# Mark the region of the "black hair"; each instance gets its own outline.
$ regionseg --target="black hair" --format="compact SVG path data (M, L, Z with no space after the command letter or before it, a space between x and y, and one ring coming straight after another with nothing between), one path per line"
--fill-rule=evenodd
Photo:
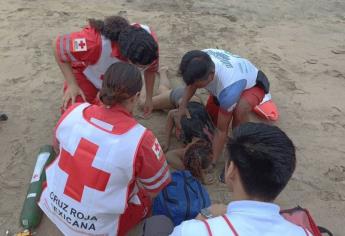
M233 138L229 140L228 146L229 156L228 165L232 160L238 169L244 189L248 195L258 197L266 201L273 201L285 187L294 172L296 164L295 148L289 137L281 130L277 127L261 123L245 123L233 130Z
M215 70L215 66L210 56L205 52L198 50L193 50L188 52L182 57L179 68L179 73L183 78L183 79L186 84L186 85L190 85L199 80L206 80L211 72Z
M187 108L191 116L189 119L186 115L181 118L181 129L182 127L181 137L180 137L185 144L190 143L194 137L202 139L211 142L213 137L215 128L209 115L203 105L197 102L190 102L187 104Z
M131 64L120 62L111 65L107 70L104 76L104 78L100 92L100 99L103 104L111 106L121 103L127 99L133 96L137 93L141 91L142 87L142 80L141 73L137 67Z
M133 64L146 65L150 64L158 58L158 45L152 35L150 34L144 29L133 26L121 31L118 42L122 54L130 60Z
M111 17L106 17L104 21L103 20L89 19L89 25L104 36L110 40L118 43L120 50L122 55L129 59L133 64L145 65L149 65L158 58L158 45L152 35L144 29L134 25L130 25L128 21L124 18L120 16L109 16Z
M117 42L119 38L120 32L130 27L130 25L128 21L124 18L120 16L109 16L111 17L106 17L105 20L89 19L89 24L91 28L93 28L107 38L112 41L113 41Z

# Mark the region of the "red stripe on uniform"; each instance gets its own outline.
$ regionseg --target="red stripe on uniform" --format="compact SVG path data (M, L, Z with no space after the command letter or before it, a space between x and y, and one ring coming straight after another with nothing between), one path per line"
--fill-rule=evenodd
M71 59L68 54L67 51L67 35L64 35L63 38L63 52L65 56L67 59L67 61L71 61Z
M170 182L170 176L169 167L167 166L164 171L163 173L158 179L151 183L147 184L141 183L144 187L146 191L153 192L158 192L162 189L165 184L165 183ZM156 185L158 186L153 186Z
M207 221L206 220L202 220L202 221L205 225L207 229L209 236L212 236L212 233L209 225Z
M65 59L61 53L64 53L61 50L60 42L62 39L63 41L62 36L58 36L56 39L55 46L55 50L59 59L61 62L65 62Z
M234 227L231 223L229 219L224 215L222 215L223 218L226 222L235 236L239 236L238 235Z

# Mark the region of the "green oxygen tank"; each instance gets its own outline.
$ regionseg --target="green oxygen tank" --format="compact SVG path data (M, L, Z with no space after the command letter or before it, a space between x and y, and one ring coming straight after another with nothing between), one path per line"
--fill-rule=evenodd
M42 191L42 184L46 179L46 175L44 170L46 166L50 164L55 158L55 153L53 147L50 145L42 146L38 154L37 159L33 173L27 193L23 206L20 218L20 222L24 229L31 230L38 226L42 218L43 212L37 204L40 198Z

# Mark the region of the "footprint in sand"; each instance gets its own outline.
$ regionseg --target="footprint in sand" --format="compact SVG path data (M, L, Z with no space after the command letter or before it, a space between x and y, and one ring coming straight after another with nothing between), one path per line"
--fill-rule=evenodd
M319 195L321 200L326 201L340 201L344 202L345 200L345 196L342 195L336 192L325 191L321 191Z
M297 85L296 87L296 82L294 81L283 81L282 83L284 87L286 87L289 91L293 91L298 90Z
M324 71L324 74L334 77L341 79L345 79L345 74L340 72L341 71L335 70L328 70Z
M305 63L312 64L317 64L318 61L315 59L308 59L308 61L307 59Z
M19 8L15 10L15 12L19 12L27 10L33 10L30 8Z
M339 49L334 49L336 50L331 50L332 53L337 54L345 54L345 50Z
M8 82L12 84L22 83L27 81L29 79L27 79L23 76L19 76L21 77L18 77L7 79Z
M231 22L237 22L237 17L233 15L222 14L221 16L227 19Z
M333 130L337 128L337 125L335 123L331 122L321 122L321 125L323 129L323 131L328 131Z
M328 177L331 180L335 182L340 182L345 181L345 166L335 166L333 167L328 169L328 171L323 174Z
M20 139L13 139L15 140L11 140L11 145L10 149L11 147L12 158L14 158L14 160L18 160L20 158L21 160L25 154L25 149L23 145L19 140Z
M57 17L70 16L70 13L62 11L52 11L50 10L46 12L46 16L52 16Z
M269 51L264 49L262 49L262 51L276 61L281 61L282 60L280 56L275 53Z

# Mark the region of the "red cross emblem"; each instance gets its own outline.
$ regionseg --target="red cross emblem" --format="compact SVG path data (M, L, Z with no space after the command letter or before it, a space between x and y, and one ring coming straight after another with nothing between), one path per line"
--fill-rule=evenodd
M79 202L81 201L85 185L86 186L95 189L99 191L104 191L109 180L110 174L102 170L92 167L92 163L96 155L98 149L97 145L87 140L82 138L73 156L63 149L61 151L59 163L58 162L59 167L69 175L67 181L64 191L64 195L65 194Z
M80 41L79 45L81 48L82 50L84 47L85 46L87 45L82 41Z
M154 153L155 154L157 159L159 160L161 156L161 147L157 139L155 139L155 141L152 147L152 149Z
M160 145L158 143L154 143L155 152L160 152Z
M73 45L73 51L76 52L80 52L87 51L87 49L86 38L76 38L75 40L74 38Z

